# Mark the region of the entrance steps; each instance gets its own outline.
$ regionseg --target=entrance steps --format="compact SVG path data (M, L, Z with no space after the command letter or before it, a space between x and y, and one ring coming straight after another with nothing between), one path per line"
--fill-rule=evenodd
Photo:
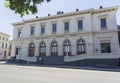
M65 56L64 58L64 62L71 62L80 60L91 59L116 59L120 58L120 54L117 54L113 53L115 54L111 53L98 53L100 54L96 53L98 54L95 53L93 54L85 54L73 56Z

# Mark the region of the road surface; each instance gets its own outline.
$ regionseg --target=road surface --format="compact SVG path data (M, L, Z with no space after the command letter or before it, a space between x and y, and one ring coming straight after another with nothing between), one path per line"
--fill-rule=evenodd
M28 66L11 65L6 65L0 64L0 83L120 83L120 72L101 71L93 70L76 69L59 68L51 67L44 67Z

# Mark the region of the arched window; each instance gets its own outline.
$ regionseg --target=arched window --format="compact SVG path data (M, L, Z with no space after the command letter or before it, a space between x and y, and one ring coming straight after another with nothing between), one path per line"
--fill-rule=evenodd
M40 43L40 47L39 52L40 52L40 56L46 56L46 46L45 42L41 42L43 43Z
M81 39L77 41L77 53L78 55L86 53L85 42L83 39Z
M32 41L29 45L29 56L32 57L34 56L35 50L35 45Z
M70 56L71 54L71 44L69 40L65 40L67 41L64 41L64 46L63 44L64 50L64 56Z
M53 41L51 44L51 55L55 56L58 55L58 46L56 41Z

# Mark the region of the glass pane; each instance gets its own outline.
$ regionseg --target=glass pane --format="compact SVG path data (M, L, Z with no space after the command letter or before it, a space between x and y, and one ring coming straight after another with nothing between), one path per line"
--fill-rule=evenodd
M65 22L65 31L69 31L69 22Z
M57 24L53 24L52 32L56 33L56 27L57 29L56 25Z
M111 51L110 43L101 43L101 53L110 53Z
M22 35L22 30L20 28L18 31L18 37L21 37Z
M106 28L106 19L101 19L101 28Z
M45 25L44 25L42 26L41 27L41 34L45 34Z
M32 27L31 30L31 35L34 35L34 27Z
M78 22L78 28L79 30L83 29L83 21L81 20L79 21Z

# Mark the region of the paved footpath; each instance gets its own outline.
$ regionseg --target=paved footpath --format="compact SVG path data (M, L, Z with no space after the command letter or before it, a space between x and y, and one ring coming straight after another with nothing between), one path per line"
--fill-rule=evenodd
M0 64L0 83L120 83L120 72L103 71L93 70L76 69L64 68L47 67L28 66L12 65L6 65Z

